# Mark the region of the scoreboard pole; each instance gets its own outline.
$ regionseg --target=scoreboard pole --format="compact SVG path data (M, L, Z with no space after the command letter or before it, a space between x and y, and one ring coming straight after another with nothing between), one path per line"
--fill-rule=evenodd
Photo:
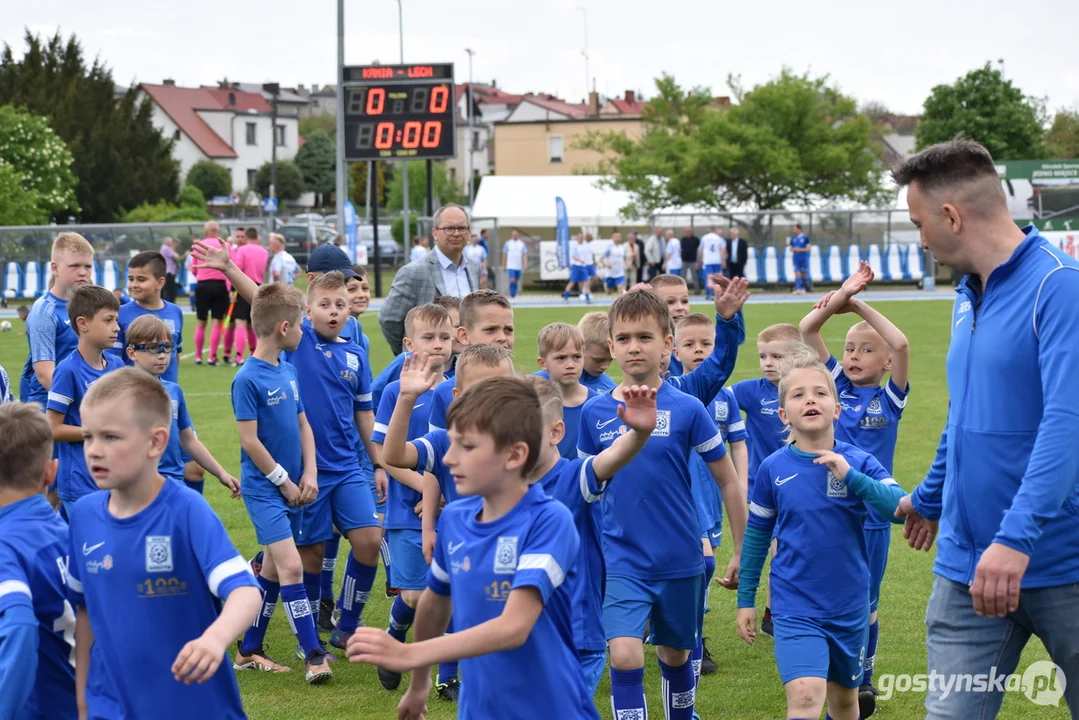
M431 159L427 159L426 162L426 215L429 219L433 217L433 163Z
M373 237L373 256L372 260L374 275L374 279L375 297L382 298L381 258L379 237L378 232L378 208L379 202L377 183L377 159L370 162L375 180L374 196L371 205L371 217ZM409 245L405 243L406 249Z

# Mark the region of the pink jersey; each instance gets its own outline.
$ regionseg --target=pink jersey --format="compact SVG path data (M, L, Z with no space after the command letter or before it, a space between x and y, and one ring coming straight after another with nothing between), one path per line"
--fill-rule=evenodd
M237 248L233 254L234 262L247 277L260 285L264 282L266 269L269 259L269 254L267 249L253 242L249 242Z
M226 275L222 272L218 270L202 266L196 262L193 266L198 281L215 280L227 281ZM219 238L205 238L201 241L213 247L223 247L230 250L230 254L235 255L231 250L231 246Z

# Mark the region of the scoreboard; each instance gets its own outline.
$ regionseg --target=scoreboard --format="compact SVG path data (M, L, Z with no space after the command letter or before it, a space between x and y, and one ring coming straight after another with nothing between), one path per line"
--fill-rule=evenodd
M456 154L456 104L454 95L453 64L439 64L357 66L344 68L343 92L337 100L344 103L345 157L346 161L429 159L453 158Z

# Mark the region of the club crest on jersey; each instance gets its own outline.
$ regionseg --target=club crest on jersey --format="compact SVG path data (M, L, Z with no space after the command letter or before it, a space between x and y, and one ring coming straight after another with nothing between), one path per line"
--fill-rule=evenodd
M867 414L879 415L883 413L882 405L879 397L875 397L869 404L867 408Z
M671 411L667 410L657 410L656 419L656 427L650 435L654 437L668 437L670 433Z
M971 302L968 300L961 303L958 308L958 314L969 313L972 308Z
M723 422L727 420L729 415L729 408L726 402L718 401L715 404L715 419L718 421Z
M508 537L503 536L498 538L494 562L493 572L497 574L513 574L516 572L518 559L518 539L516 536Z
M171 550L171 536L145 536L146 572L173 572L173 560Z
M172 319L164 319L163 321L168 329L170 333L174 335L176 331L175 328L175 321Z
M352 353L346 353L346 358L347 364L350 369L354 371L358 371L360 365L358 356Z
M828 485L827 492L827 497L844 498L848 496L848 489L845 483L841 480L835 477L834 474L829 471L827 475L827 481Z

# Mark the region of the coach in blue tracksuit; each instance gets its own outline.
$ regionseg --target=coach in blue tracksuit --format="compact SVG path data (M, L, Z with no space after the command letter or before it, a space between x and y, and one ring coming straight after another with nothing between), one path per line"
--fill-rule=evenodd
M921 230L921 242L941 263L963 274L950 322L952 335L946 366L950 403L948 418L933 465L923 483L900 503L898 515L906 514L905 532L912 547L927 549L939 531L934 583L926 614L929 671L953 678L958 674L1003 678L987 690L961 691L930 687L926 705L930 720L994 718L1002 707L1004 676L1016 671L1021 652L1032 634L1039 636L1059 670L1051 667L1026 693L1036 702L1055 704L1062 690L1073 717L1079 717L1079 449L1075 436L1079 412L1079 265L1030 227L1021 230L1011 221L992 158L983 146L971 141L954 141L929 148L909 159L894 174L899 186L908 186L909 217Z

